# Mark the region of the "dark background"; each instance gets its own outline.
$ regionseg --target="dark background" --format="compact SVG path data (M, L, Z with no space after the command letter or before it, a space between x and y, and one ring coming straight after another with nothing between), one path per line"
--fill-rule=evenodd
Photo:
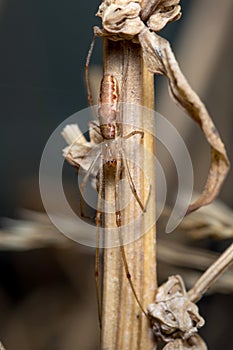
M39 191L38 178L40 158L45 144L52 131L68 116L87 106L84 78L84 66L92 35L92 27L101 22L94 16L100 1L50 0L0 0L0 105L1 125L0 138L1 146L0 217L19 218L19 207L43 212ZM79 247L69 253L51 248L29 250L20 252L10 249L2 249L0 256L0 338L5 344L7 350L48 349L95 349L98 330L97 322L95 303L92 258L93 252ZM205 91L203 98L207 104L232 156L232 38L230 32L219 56L214 74ZM200 305L202 313L208 320L207 325L202 332L211 350L224 349L232 349L232 333L227 325L232 324L232 319L229 315L233 310L232 295L213 295L206 298ZM193 1L182 0L183 17L180 21L168 25L162 34L172 42L175 50L176 43L187 23L188 14L192 13ZM196 174L206 166L197 142L198 133L195 128L191 133L189 144L196 166L199 153L202 165L196 167ZM231 179L231 173L221 193L221 198L232 208L233 202ZM93 59L94 64L101 64L101 39L98 40ZM210 45L218 28L216 21L213 25L213 36L206 46ZM201 9L202 0L195 0ZM158 81L158 90L162 85L160 77ZM204 184L195 183L198 190ZM200 51L200 66L202 59L202 51ZM156 104L159 110L159 101L157 97ZM224 5L224 1L217 6ZM92 336L87 336L90 331Z

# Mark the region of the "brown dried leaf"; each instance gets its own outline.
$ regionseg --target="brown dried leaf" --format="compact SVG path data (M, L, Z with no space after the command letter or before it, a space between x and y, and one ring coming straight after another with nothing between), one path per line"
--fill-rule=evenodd
M202 206L208 204L214 200L218 193L229 169L229 162L224 145L215 126L204 105L197 94L192 89L181 71L168 41L154 33L150 32L149 28L144 28L138 37L143 50L143 56L148 69L153 73L158 73L163 74L167 77L170 89L171 95L174 99L189 115L201 128L211 148L211 163L209 173L203 193L194 203L189 206L187 213L188 214L196 210Z
M163 350L207 350L207 347L205 343L201 337L197 334L196 334L187 340L176 339L176 340L170 342L163 347Z
M149 18L147 24L151 30L158 31L162 29L168 23L179 19L181 15L181 8L179 5L180 0L168 0L152 1L146 4L145 8L141 8L139 0L104 0L100 6L96 15L101 17L103 29L94 26L94 34L97 36L107 37L114 41L126 39L129 40L137 41L137 35L144 29L145 25L144 21Z
M67 143L67 144L71 145L74 143L78 143L83 145L87 144L87 141L83 134L79 128L77 124L72 124L65 126L61 134L63 134L62 135Z
M136 35L143 29L144 25L139 16L141 9L139 1L120 0L116 1L112 0L105 0L100 6L98 11L96 15L102 18L102 23L103 27L108 33L125 35L130 37L130 38Z
M219 199L209 206L201 208L201 210L197 211L192 215L185 218L181 223L179 227L180 230L183 231L189 235L191 239L197 240L204 239L207 237L210 237L214 239L233 239L233 211L223 203Z
M164 1L162 0L142 0L141 3L142 10L141 11L140 15L142 20L145 22L154 12L161 1Z
M69 163L73 166L77 168L81 168L86 173L91 166L96 156L97 158L99 150L97 146L101 143L103 139L99 132L99 128L97 122L92 122L89 126L90 138L90 142L88 142L82 133L77 124L67 125L63 130L61 134L69 145L63 149L63 155ZM96 175L96 169L93 168L92 175Z
M167 1L162 1L157 7L153 14L150 17L147 23L148 27L152 30L156 32L160 31L161 30L169 23L178 20L181 16L181 6L179 5L180 1L181 0L165 0Z
M93 122L89 122L89 133L91 142L95 145L99 144L103 142L103 138L100 131L99 123L96 121L91 121Z
M181 339L186 340L193 336L197 331L201 327L204 325L204 319L199 315L198 308L193 302L191 302L186 291L182 278L178 275L169 277L168 281L159 287L156 296L155 303L148 306L148 313L151 319L152 328L157 338L167 342L173 341L175 339Z

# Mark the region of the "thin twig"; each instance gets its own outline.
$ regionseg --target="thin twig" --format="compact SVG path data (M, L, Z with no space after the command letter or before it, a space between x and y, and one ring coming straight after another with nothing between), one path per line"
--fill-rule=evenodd
M220 276L233 262L233 244L231 244L229 248L222 254L216 262L212 264L209 268L201 277L195 284L191 290L188 293L190 300L195 303L199 300L200 300L202 296L207 290Z

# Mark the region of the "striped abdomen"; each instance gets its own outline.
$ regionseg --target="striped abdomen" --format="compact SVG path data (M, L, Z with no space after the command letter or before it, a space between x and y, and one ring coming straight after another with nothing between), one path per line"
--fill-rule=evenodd
M119 134L116 118L117 120L117 106L119 97L118 84L116 78L113 76L108 74L103 76L101 83L100 96L98 112L101 133L104 139L113 139Z

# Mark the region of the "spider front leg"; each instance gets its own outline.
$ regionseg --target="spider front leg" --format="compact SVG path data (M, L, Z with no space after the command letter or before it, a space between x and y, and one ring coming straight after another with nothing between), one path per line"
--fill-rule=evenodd
M100 159L100 163L99 178L98 193L97 208L95 221L96 223L96 242L95 263L95 275L96 293L98 308L98 315L100 328L100 330L102 326L101 305L101 300L99 288L99 230L101 222L102 208L103 187L104 176L103 173L103 157L101 154Z

